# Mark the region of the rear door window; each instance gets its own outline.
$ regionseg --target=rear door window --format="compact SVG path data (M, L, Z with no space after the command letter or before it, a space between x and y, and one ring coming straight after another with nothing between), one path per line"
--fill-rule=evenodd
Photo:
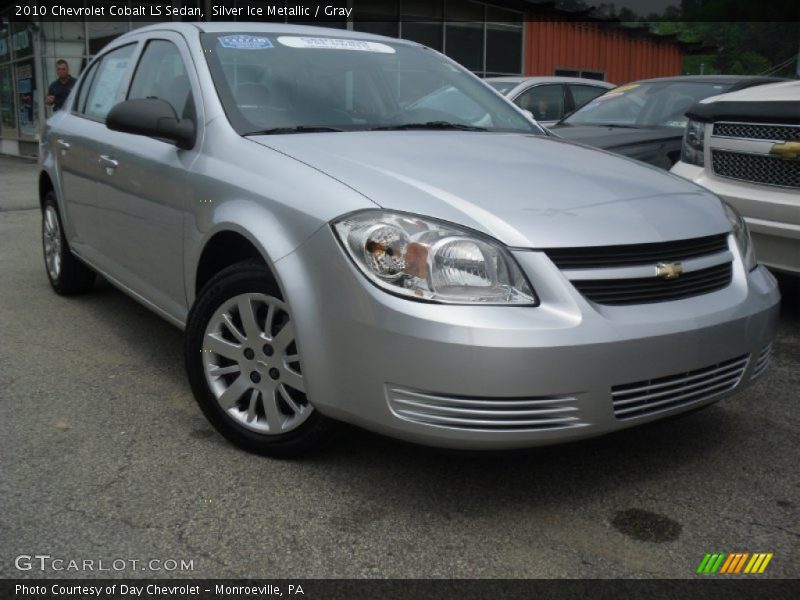
M103 57L92 82L82 111L87 117L103 121L110 110L120 99L121 89L128 71L133 53L135 48L135 44L130 44L111 51Z
M594 86L578 84L568 84L574 103L574 109L578 109L590 101L607 91L605 88Z
M75 112L82 113L84 112L85 108L86 99L94 77L96 74L99 61L95 61L90 67L81 84L78 96L73 109Z

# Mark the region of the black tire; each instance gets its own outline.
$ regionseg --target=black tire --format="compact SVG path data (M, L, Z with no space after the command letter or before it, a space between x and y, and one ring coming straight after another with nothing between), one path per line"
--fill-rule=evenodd
M269 269L260 262L248 261L230 266L213 277L201 290L188 316L184 346L185 364L190 384L195 398L205 416L218 432L235 445L251 453L282 458L296 458L317 452L327 446L336 436L341 424L314 410L300 426L286 433L274 434L259 433L247 429L226 413L217 400L206 379L202 355L204 335L209 322L217 310L227 301L241 294L261 293L283 301L282 295ZM242 372L239 377L246 376Z
M56 292L61 295L76 295L90 291L96 279L96 273L72 254L65 236L62 221L54 193L50 191L45 197L42 212L42 236L43 252L45 260L45 270L51 285ZM59 242L55 251L59 256L60 266L55 273L51 272L51 268L48 262L48 250L46 241L48 226L47 222L49 210L57 224L57 231L50 234L58 237Z

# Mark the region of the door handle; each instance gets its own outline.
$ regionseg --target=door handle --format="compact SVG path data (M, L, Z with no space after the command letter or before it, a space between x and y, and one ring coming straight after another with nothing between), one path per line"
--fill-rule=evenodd
M70 143L69 143L63 139L59 138L56 141L57 146L60 148L62 156L66 155L66 151L70 148Z
M111 175L117 167L119 163L112 156L106 155L99 155L98 163L105 168L107 174Z

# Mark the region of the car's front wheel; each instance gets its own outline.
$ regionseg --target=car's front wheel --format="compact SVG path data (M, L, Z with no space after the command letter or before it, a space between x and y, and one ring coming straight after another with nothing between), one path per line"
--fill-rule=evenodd
M188 318L185 345L186 366L192 389L202 411L220 433L239 447L258 454L287 457L303 455L317 449L330 440L337 424L316 411L306 394L306 386L290 311L268 269L263 264L248 262L235 265L220 272L203 288Z

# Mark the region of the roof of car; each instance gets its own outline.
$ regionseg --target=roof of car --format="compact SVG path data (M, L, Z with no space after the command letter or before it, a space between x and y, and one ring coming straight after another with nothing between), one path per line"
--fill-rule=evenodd
M519 84L524 83L579 83L593 85L606 88L614 88L615 84L601 80L586 78L555 76L504 76L500 77L488 77L484 80L498 82Z
M655 78L636 80L635 83L666 82L686 82L709 83L735 83L743 81L763 81L763 83L779 81L779 78L762 77L751 75L685 75L681 76L676 76Z
M222 33L226 32L245 33L273 33L303 35L325 35L342 38L380 41L418 46L421 45L413 41L372 34L364 32L307 25L300 25L266 22L166 22L135 29L117 39L121 39L150 31L164 30L175 31L187 35L202 33Z
M714 96L705 99L701 101L704 105L720 101L727 102L741 101L752 102L756 102L769 101L773 102L788 101L800 101L800 81L794 80L785 81L758 86Z

